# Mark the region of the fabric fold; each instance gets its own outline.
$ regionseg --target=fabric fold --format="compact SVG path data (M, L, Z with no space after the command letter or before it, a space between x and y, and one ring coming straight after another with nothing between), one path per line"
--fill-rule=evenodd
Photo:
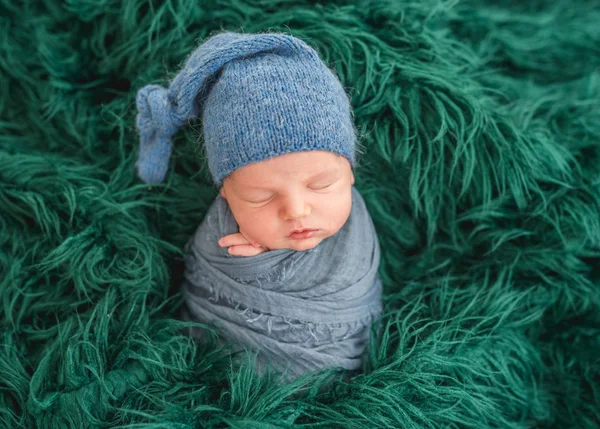
M324 240L316 247L307 251L279 250L269 251L253 257L241 257L229 255L226 248L219 247L218 240L223 236L238 232L238 226L225 200L218 196L187 246L184 294L190 318L195 321L216 326L229 341L238 341L241 346L259 350L261 365L268 361L277 368L287 370L288 378L325 367L338 366L348 369L358 369L361 365L361 358L369 338L371 324L382 312L382 286L377 273L380 260L380 249L375 229L363 199L357 190L353 187L351 213L345 225L334 235Z

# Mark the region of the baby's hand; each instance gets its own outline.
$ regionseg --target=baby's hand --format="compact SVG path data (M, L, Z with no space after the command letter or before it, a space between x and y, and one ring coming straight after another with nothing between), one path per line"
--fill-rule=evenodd
M218 243L221 247L228 247L228 253L232 255L243 256L255 256L268 250L256 243L250 241L241 233L235 233L222 237Z

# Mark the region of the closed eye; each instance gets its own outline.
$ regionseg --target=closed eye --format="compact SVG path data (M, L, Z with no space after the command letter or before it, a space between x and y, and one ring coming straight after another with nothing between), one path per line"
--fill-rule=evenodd
M312 190L324 190L332 186L335 182L335 181L333 182L329 182L331 183L312 185L308 187Z
M271 201L274 197L269 197L268 199L258 200L259 201L251 200L245 200L248 202L252 204L265 204Z

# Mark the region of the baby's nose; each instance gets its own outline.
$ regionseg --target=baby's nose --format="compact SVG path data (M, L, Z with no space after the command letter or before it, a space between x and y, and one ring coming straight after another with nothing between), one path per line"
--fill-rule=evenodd
M311 214L311 209L309 205L305 201L301 199L289 199L284 205L280 213L282 220L292 220L308 216Z

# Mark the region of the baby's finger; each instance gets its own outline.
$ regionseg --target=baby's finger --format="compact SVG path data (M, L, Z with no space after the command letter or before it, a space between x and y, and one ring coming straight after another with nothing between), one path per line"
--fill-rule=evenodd
M249 241L240 233L237 233L233 234L227 235L221 238L218 243L221 247L225 247L250 244L249 243Z
M239 245L230 246L228 250L229 254L237 256L255 256L264 252L266 249L259 247L255 247L249 244Z

